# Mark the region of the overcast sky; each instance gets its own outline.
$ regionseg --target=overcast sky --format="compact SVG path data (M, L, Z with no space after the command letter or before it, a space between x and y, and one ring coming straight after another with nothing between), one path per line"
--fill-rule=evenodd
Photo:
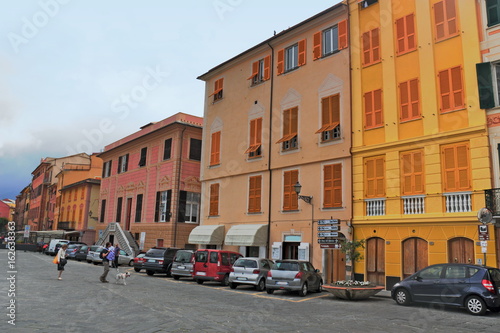
M195 78L210 69L272 36L274 31L280 32L341 1L249 0L202 0L180 1L158 0L139 1L127 0L0 0L0 199L14 198L31 180L31 173L44 157L61 157L82 152L99 152L108 144L137 131L142 125L163 119L178 112L203 116L204 83Z

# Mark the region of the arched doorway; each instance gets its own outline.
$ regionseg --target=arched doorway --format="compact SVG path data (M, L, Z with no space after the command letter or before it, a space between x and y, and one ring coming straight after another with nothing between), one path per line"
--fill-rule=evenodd
M406 239L402 244L403 252L403 279L418 271L419 270L428 266L428 242L420 238L415 237Z
M385 285L385 241L381 238L369 238L366 243L366 264L367 280L378 285Z
M464 237L459 237L448 240L448 263L462 263L473 264L475 263L474 248L474 241Z
M338 246L338 244L326 244L320 246L324 249L325 263L325 283L329 284L333 282L346 279L346 255L341 250ZM339 233L338 237L344 239L346 237L341 233Z

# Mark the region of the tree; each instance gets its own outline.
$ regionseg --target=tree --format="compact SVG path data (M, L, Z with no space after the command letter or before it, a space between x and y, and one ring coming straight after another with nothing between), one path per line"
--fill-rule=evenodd
M365 239L359 240L350 240L344 239L340 241L341 249L342 253L346 254L346 259L351 261L351 280L354 280L354 264L359 261L363 259L363 255L358 249L360 248L365 249Z
M4 233L8 231L7 230L6 227L9 221L7 221L9 220L3 217L0 217L0 233Z

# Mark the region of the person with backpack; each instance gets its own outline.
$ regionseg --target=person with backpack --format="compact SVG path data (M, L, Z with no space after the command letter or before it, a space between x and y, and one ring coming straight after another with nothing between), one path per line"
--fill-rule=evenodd
M121 248L120 250L119 244L116 244L114 248L114 256L115 254L114 263L114 267L117 268L118 268L119 264L118 263L118 259L120 252Z
M104 271L102 275L100 277L100 281L103 283L109 283L108 279L107 281L106 279L109 272L109 260L107 257L109 254L110 253L109 248L111 245L111 243L107 242L104 249L100 252L99 256L102 260Z

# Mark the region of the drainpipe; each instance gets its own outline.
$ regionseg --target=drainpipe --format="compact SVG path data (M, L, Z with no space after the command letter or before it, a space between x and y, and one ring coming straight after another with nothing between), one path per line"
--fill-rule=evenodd
M273 104L274 82L274 50L270 43L267 43L270 48L272 52L271 54L270 75L270 98L269 117L270 121L269 128L269 143L268 162L268 166L267 170L269 174L269 182L268 211L268 236L267 241L268 255L270 252L272 256L272 250L270 241L271 231L271 219L272 197L272 180L271 157L272 136Z
M174 238L173 247L176 247L177 239L177 228L178 220L180 209L180 181L182 165L182 161L183 155L182 157L183 149L184 133L187 127L185 124L184 127L181 133L179 155L179 160L176 179L177 185L177 204L176 215L174 218L175 222L174 227Z

